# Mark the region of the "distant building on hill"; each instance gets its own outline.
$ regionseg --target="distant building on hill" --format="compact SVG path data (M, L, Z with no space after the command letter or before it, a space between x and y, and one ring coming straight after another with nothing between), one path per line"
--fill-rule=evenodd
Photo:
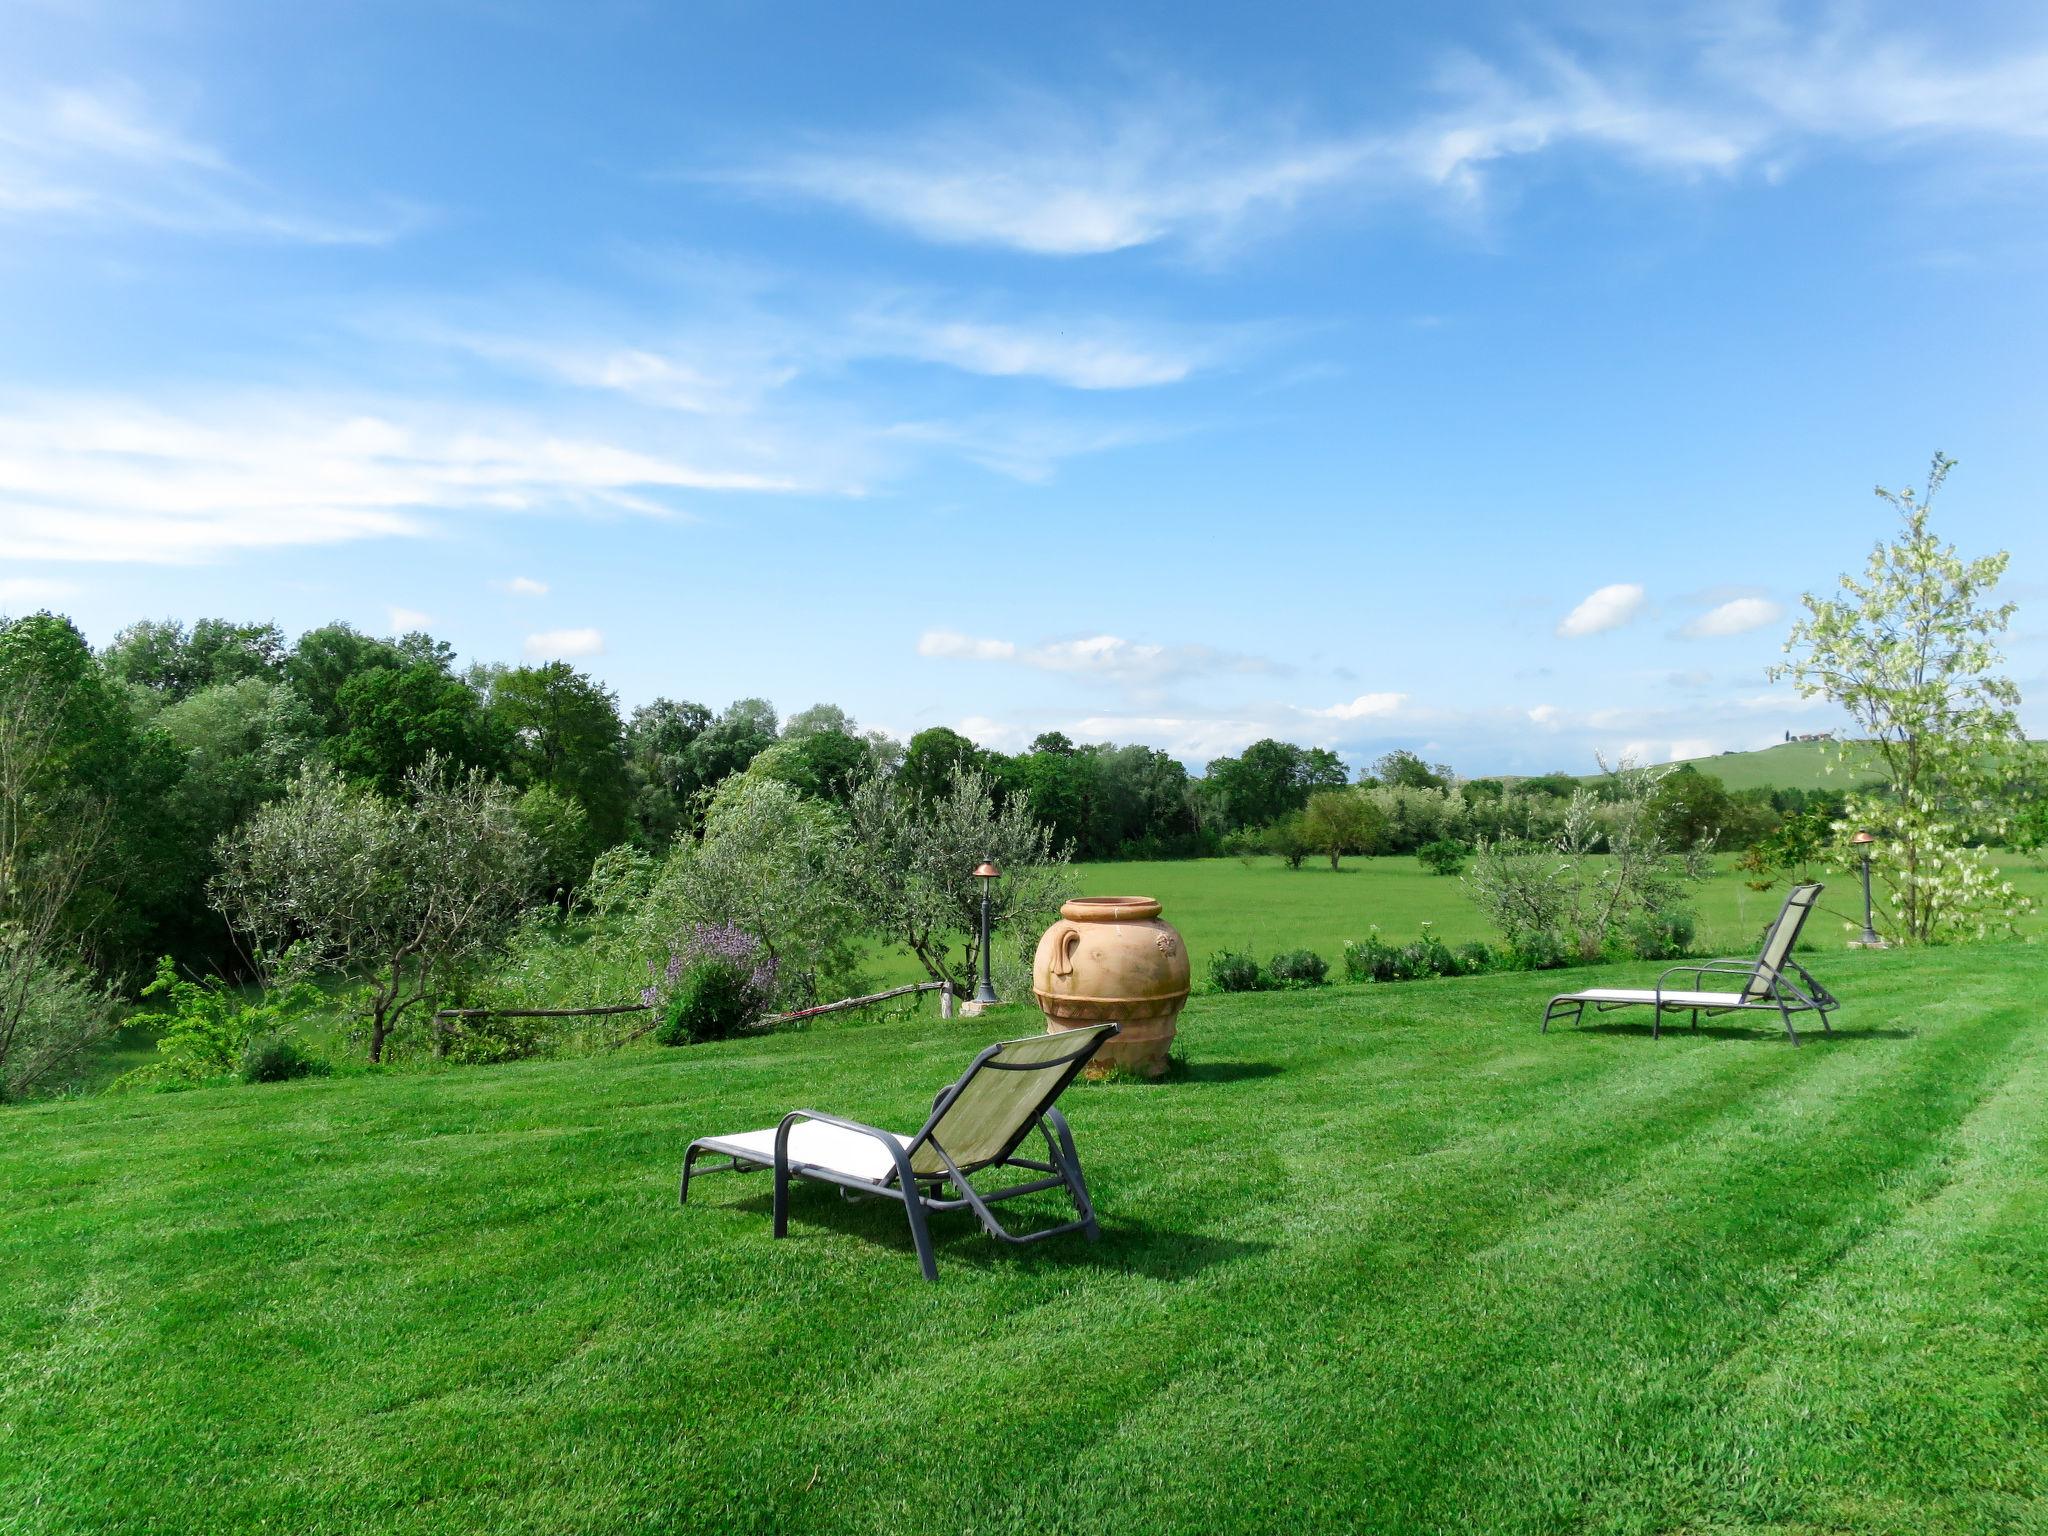
M1826 743L1835 741L1835 732L1829 731L1796 734L1787 730L1784 734L1784 743Z

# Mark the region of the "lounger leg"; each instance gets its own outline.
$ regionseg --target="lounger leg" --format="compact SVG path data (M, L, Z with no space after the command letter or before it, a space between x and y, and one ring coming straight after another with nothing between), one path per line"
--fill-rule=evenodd
M1067 1123L1057 1109L1049 1109L1041 1124L1042 1129L1048 1121L1052 1129L1047 1139L1050 1144L1057 1137L1053 1159L1060 1169L1078 1213L1082 1219L1084 1235L1091 1243L1099 1240L1100 1228L1086 1185L1079 1158Z
M687 1203L687 1193L690 1181L692 1166L701 1149L694 1142L687 1150L681 1174L679 1189L679 1206Z
M1782 1019L1787 1033L1792 1043L1796 1048L1801 1042L1793 1023L1790 1011L1781 1000L1779 1004Z
M1661 1002L1653 1005L1653 1028L1652 1035L1654 1041L1661 1037L1661 1020L1663 1009Z
M935 1283L938 1278L935 1256L928 1228L927 1215L918 1190L914 1186L905 1192L905 1201L913 1242L924 1278Z
M772 1236L778 1239L786 1237L788 1225L789 1181L790 1176L786 1166L778 1164L774 1170L774 1181L772 1211Z

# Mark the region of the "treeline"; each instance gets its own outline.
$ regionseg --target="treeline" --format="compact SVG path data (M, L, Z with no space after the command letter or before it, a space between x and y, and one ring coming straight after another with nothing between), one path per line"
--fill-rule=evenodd
M997 806L1021 805L1078 859L1167 858L1263 850L1300 860L1303 850L1405 853L1434 842L1546 836L1581 783L1562 774L1517 780L1463 779L1406 751L1385 755L1354 784L1336 753L1269 739L1211 762L1199 778L1169 754L1143 745L1081 744L1049 731L1019 754L993 752L942 726L899 743L823 703L781 719L769 701L747 697L720 709L664 696L622 715L615 695L568 663L457 666L452 647L421 632L383 639L337 622L288 640L275 624L139 622L96 655L70 621L47 612L0 625L0 681L16 692L37 677L62 689L66 770L112 819L83 902L100 904L89 925L111 969L145 972L159 954L220 970L237 962L225 927L205 898L220 839L315 765L388 797L429 757L503 780L517 792L520 820L540 849L537 896L567 903L603 851L624 844L661 854L681 836L700 836L713 790L736 774L781 781L806 796L845 807L863 782L881 775L907 800L938 798L965 768L984 774ZM1730 792L1690 769L1659 786L1659 812L1677 845L1749 846L1807 807L1782 793Z

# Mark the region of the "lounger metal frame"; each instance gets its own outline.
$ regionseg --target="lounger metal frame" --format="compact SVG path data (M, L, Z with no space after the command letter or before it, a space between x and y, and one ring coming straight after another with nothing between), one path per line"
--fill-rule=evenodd
M1653 1006L1652 1039L1660 1038L1662 1017L1666 1011L1690 1013L1692 1029L1698 1029L1699 1016L1748 1011L1776 1012L1795 1048L1801 1041L1792 1017L1800 1013L1816 1013L1826 1033L1833 1033L1827 1015L1841 1006L1839 1000L1793 958L1791 951L1823 887L1816 885L1795 887L1765 938L1763 949L1758 959L1722 958L1676 965L1663 972L1646 998L1603 1000L1577 993L1555 995L1547 1006L1541 1032L1547 1033L1550 1023L1569 1009L1569 1022L1578 1023L1589 1003L1600 1013L1641 1006ZM1664 999L1667 991L1700 991L1699 979L1707 975L1744 977L1745 985L1735 995L1739 1000L1721 1007ZM1777 968L1763 963L1780 926L1790 918L1795 924ZM1684 988L1666 987L1672 976L1692 976L1694 985ZM1797 973L1799 985L1787 980L1786 971ZM1810 889L1812 893L1804 902L1798 900L1799 892Z
M793 1110L778 1123L772 1164L734 1156L694 1171L698 1173L773 1171L773 1237L787 1236L790 1180L799 1177L838 1186L846 1199L888 1198L905 1205L913 1242L925 1280L938 1280L927 1214L972 1209L989 1236L1019 1247L1077 1230L1093 1243L1101 1234L1070 1128L1053 1103L1119 1026L1089 1032L1085 1045L1065 1057L1010 1066L998 1060L1002 1042L983 1049L957 1081L938 1091L925 1125L908 1142L876 1126L811 1110ZM933 1133L947 1111L980 1071L1046 1071L1058 1067L1052 1086L1022 1120L1017 1132L999 1154L963 1170ZM894 1169L879 1183L790 1159L789 1140L793 1126L809 1120L872 1137L888 1149ZM991 1207L1002 1201L1064 1186L1077 1210L1076 1220L1015 1234L1003 1226ZM1017 1168L1042 1176L987 1192L975 1189L969 1175L991 1168ZM723 1139L714 1137L692 1142L686 1152L679 1188L679 1204L685 1204L698 1156L722 1150L705 1144ZM945 1167L942 1173L919 1173L912 1168L912 1156L927 1144ZM1045 1161L1016 1155L1034 1128L1044 1137L1047 1153ZM947 1198L943 1192L950 1183L955 1193Z

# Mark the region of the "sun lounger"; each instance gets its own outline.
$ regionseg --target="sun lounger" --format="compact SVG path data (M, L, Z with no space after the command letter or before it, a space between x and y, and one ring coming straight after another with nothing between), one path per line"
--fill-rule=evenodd
M701 1138L689 1144L678 1197L686 1203L694 1163L705 1154L726 1158L697 1172L773 1170L773 1234L779 1239L787 1234L789 1184L793 1176L833 1184L854 1197L888 1197L904 1204L924 1278L938 1279L926 1214L972 1208L991 1237L1022 1245L1079 1229L1093 1242L1100 1234L1070 1130L1053 1102L1118 1026L1111 1024L993 1044L978 1054L959 1079L939 1092L924 1127L906 1138L862 1123L808 1110L792 1111L777 1126L733 1135ZM991 1208L996 1202L1064 1186L1077 1211L1077 1220L1018 1235L1003 1228ZM1021 1169L1040 1176L985 1193L972 1186L971 1175L990 1168ZM1035 1128L1045 1139L1044 1161L1016 1155Z
M1553 1019L1569 1012L1570 1022L1578 1022L1589 1005L1601 1012L1627 1007L1648 1006L1653 1009L1652 1036L1658 1037L1664 1012L1688 1012L1695 1028L1700 1015L1752 1011L1775 1012L1795 1047L1800 1040L1792 1018L1799 1013L1815 1013L1829 1032L1828 1014L1841 1004L1790 956L1793 947L1824 886L1812 882L1792 887L1755 960L1723 959L1686 963L1666 970L1652 989L1592 988L1551 998L1542 1024L1545 1033ZM1707 990L1704 983L1709 976L1744 978L1738 990Z

